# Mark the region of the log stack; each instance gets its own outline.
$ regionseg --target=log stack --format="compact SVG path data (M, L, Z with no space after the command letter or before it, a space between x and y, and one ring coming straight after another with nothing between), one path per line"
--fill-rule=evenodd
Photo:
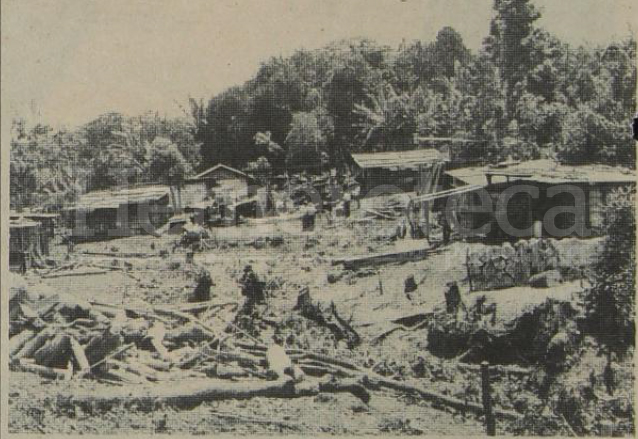
M528 285L531 277L540 273L560 268L559 253L551 239L533 239L517 241L514 245L507 242L500 246L491 246L483 250L468 254L468 272L474 290L492 290L517 286Z

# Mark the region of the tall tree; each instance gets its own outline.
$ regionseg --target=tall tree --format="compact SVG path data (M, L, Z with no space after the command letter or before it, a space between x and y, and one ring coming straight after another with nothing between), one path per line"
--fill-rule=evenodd
M493 63L498 66L505 91L506 105L506 119L508 123L513 117L516 101L525 80L532 68L532 43L530 38L534 30L534 23L541 15L530 0L494 0L495 15L491 22L489 35L484 42L485 50L490 56Z

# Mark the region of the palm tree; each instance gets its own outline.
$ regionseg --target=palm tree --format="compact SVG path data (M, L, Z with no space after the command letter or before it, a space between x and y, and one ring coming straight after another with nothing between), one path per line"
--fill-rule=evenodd
M413 143L413 136L417 129L418 109L415 99L415 94L411 95L407 93L398 94L390 83L380 87L376 94L369 96L370 106L354 104L354 113L362 119L360 126L364 141L363 145L365 149L380 149L385 150L404 149Z

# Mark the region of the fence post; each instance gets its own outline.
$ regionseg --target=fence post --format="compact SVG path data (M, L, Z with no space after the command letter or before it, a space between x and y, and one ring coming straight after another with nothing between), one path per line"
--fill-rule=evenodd
M491 385L490 380L490 376L489 363L485 361L481 363L482 396L486 434L489 436L496 436L496 427L494 415L492 411Z

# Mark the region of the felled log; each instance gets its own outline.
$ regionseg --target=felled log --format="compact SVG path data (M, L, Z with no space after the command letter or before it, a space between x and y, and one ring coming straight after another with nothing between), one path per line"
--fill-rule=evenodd
M235 301L226 302L212 301L206 301L208 302L191 303L174 305L175 309L181 312L191 312L196 313L200 311L206 310L210 308L217 308L229 306L233 305L235 306L239 304Z
M141 316L159 321L165 324L170 324L170 322L164 318L160 317L155 310L121 306L97 301L89 301L93 308L104 314L106 316L112 318L116 317L119 313L124 312L129 317L134 318L138 316Z
M109 359L107 362L108 366L114 365L121 370L131 373L150 381L157 381L158 379L157 373L151 368L140 363L139 362L130 360L126 362L121 361L113 359ZM113 370L109 366L109 373Z
M101 334L94 336L89 342L85 348L85 353L88 360L92 367L105 358L112 352L121 346L123 340L119 334L114 334L107 330Z
M94 270L89 270L81 272L65 272L67 273L62 272L45 275L42 276L42 278L51 278L70 277L89 276L94 275L105 274L109 272L102 269L96 269Z
M34 331L32 331L27 329L14 336L9 339L9 357L11 358L23 348L26 343L37 335Z
M67 380L71 379L73 372L72 366L68 365L67 369L54 368L43 366L28 362L22 359L10 364L10 369L13 371L18 371L31 373L35 373L43 377L62 380Z
M136 345L132 344L126 345L119 349L111 353L95 363L91 364L90 368L78 374L78 377L83 377L88 374L93 370L106 363L109 359L114 358L122 354L126 351Z
M43 345L47 342L48 339L54 335L54 331L50 328L45 328L37 335L31 339L14 355L14 359L28 358L32 357L35 352Z
M172 359L171 355L167 348L163 345L163 341L165 334L165 330L164 326L160 324L156 324L148 330L147 334L149 341L162 360L171 361Z
M249 376L250 372L238 366L229 365L225 364L213 364L213 365L202 368L201 371L205 372L207 376L220 378L221 379L231 379L245 377Z
M214 338L217 338L217 332L212 328L204 323L200 320L193 316L183 312L179 311L156 306L153 309L156 313L179 319L182 319L186 321L189 321L199 326L211 336Z
M83 348L77 340L73 336L70 339L70 347L80 372L88 371L90 368L90 364L87 358Z
M215 338L210 333L194 323L189 322L185 325L177 327L166 332L165 339L177 345L180 345L186 342L200 343L206 341L210 341Z
M164 372L169 371L171 367L171 363L165 361L152 358L139 359L141 363L157 371Z
M108 361L108 371L104 375L109 378L113 379L127 383L134 384L142 384L148 381L143 377L127 370L120 368Z
M286 352L294 362L305 359L317 361L327 365L337 366L354 371L362 372L364 370L356 365L347 361L338 359L329 355L316 353L298 349L286 349ZM253 355L264 357L267 347L262 345L252 345L240 342L234 342L235 346L248 351Z
M420 386L412 385L383 377L375 373L367 374L362 382L375 387L380 386L408 393L416 393L425 400L457 409L457 410L470 412L479 415L483 415L483 405L476 403L459 399L428 390ZM502 419L517 420L522 419L522 415L514 411L493 409L494 415Z
M70 336L63 334L59 334L47 342L34 353L33 357L36 363L43 366L52 367L61 367L69 363L71 353L72 355L71 348Z
M267 362L266 358L261 358L257 356L239 352L226 352L224 351L218 352L211 350L205 350L204 355L216 361L223 362L237 362L238 365L245 367L259 367L266 366Z
M532 374L532 370L531 369L513 365L491 365L489 370L494 372L507 375L528 376ZM458 362L457 367L462 370L474 372L481 372L481 365L459 363Z
M366 398L364 390L350 381L343 383L330 381L325 383L305 381L295 384L292 380L228 382L228 381L207 379L209 380L185 381L178 386L173 385L133 386L111 389L102 389L98 392L65 396L71 403L88 409L103 408L109 408L115 405L134 406L139 410L145 409L152 410L158 405L186 408L191 408L208 401L217 401L231 399L248 399L256 397L277 398L295 398L307 396L315 396L323 392L335 393L340 392L349 392L360 398Z

